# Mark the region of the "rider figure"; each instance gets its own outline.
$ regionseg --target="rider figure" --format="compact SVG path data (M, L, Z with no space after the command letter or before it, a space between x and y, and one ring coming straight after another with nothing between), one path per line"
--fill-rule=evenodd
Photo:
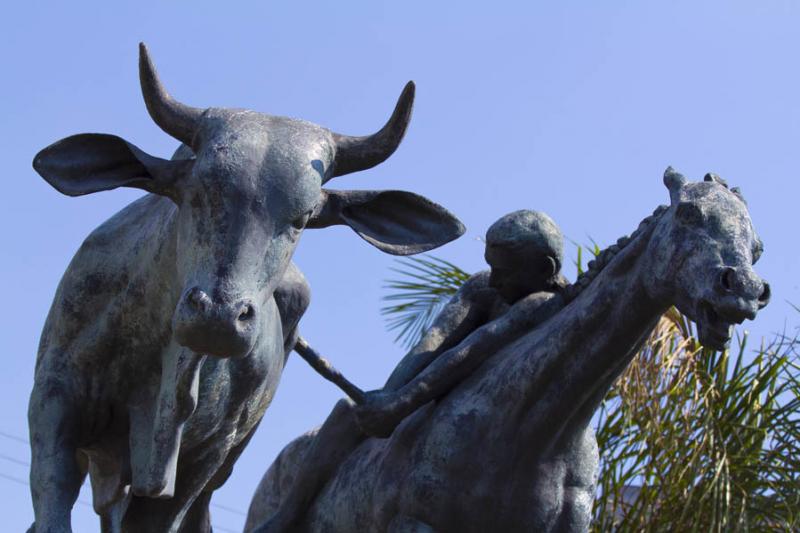
M402 420L422 406L446 394L500 347L514 340L557 312L564 304L559 292L568 284L560 273L563 250L563 238L559 229L549 216L541 212L521 210L503 216L490 227L486 235L485 258L491 269L477 273L467 280L443 309L421 339L396 367L383 389L366 393L366 403L356 406L349 400L341 400L320 429L303 459L303 466L277 513L257 532L292 532L313 499L336 468L366 436L388 437Z

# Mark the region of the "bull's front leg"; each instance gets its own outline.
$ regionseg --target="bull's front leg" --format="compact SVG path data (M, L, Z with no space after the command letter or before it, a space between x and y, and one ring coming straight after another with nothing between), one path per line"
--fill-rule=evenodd
M135 495L157 498L171 497L174 493L182 432L186 421L196 408L199 394L199 374L206 357L178 346L173 341L162 355L162 367L156 396L152 401L144 395L131 410L132 491Z
M36 380L29 404L29 419L31 454L30 484L36 523L30 529L36 533L71 533L71 510L78 496L85 474L77 459L78 430L81 426L78 406L66 387L56 379L47 377Z

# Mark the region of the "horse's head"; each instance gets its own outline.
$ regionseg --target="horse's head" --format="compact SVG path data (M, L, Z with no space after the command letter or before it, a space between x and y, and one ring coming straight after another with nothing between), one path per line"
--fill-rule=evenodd
M648 247L644 272L646 287L652 297L676 305L679 310L697 323L699 340L705 346L719 350L723 350L731 338L732 324L755 318L757 312L770 301L770 286L754 272L753 265L762 253L763 246L753 227L745 201L738 189L729 189L726 183L716 175L707 174L703 182L692 183L669 167L664 176L664 182L670 192L671 204L655 225Z

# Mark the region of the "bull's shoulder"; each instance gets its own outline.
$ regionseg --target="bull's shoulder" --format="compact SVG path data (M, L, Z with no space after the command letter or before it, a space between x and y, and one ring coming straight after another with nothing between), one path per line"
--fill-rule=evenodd
M311 296L310 287L304 275L294 263L291 261L274 292L274 298L281 321L282 329L286 343L287 355L294 343L298 324L310 304Z
M72 259L65 273L63 282L84 282L89 277L98 278L94 290L103 290L102 281L122 277L142 266L138 263L146 261L151 265L159 259L159 254L167 252L167 248L170 244L168 236L172 229L171 221L176 210L175 206L167 199L150 194L128 205L99 226L87 236Z
M125 261L132 255L143 252L144 245L163 241L171 228L171 222L178 209L169 199L152 194L148 194L131 203L104 222L89 234L82 244L72 262L94 254L108 254L110 259L115 256L120 261Z
M60 345L77 335L78 331L92 325L98 328L106 311L122 299L148 301L148 286L164 277L153 271L159 263L169 262L168 255L174 253L169 237L172 218L176 209L168 199L148 195L127 206L95 229L84 241L69 264L58 286L43 332L41 350L51 340Z
M310 287L304 275L294 263L291 261L288 267L275 290L274 297L282 319L283 323L298 321L309 305L311 297Z

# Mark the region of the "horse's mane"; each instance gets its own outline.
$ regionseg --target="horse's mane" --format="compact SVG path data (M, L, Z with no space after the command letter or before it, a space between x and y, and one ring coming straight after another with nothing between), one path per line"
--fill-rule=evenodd
M637 229L629 236L624 236L617 240L616 244L610 246L598 253L594 260L590 261L587 266L587 270L580 274L574 283L565 287L562 292L565 303L572 301L588 286L614 257L631 242L643 233L650 229L653 223L657 221L670 206L660 205L651 215L644 218L640 223ZM704 182L715 182L728 189L744 203L747 203L739 187L730 188L725 180L713 173L707 173L704 177Z
M611 261L614 257L630 243L638 237L650 229L654 223L658 221L663 214L669 207L665 205L659 205L652 214L644 218L640 223L637 229L629 236L624 236L618 239L616 243L606 248L597 254L595 258L588 263L586 270L579 275L575 282L564 288L562 293L565 303L568 303L576 298L599 274Z

